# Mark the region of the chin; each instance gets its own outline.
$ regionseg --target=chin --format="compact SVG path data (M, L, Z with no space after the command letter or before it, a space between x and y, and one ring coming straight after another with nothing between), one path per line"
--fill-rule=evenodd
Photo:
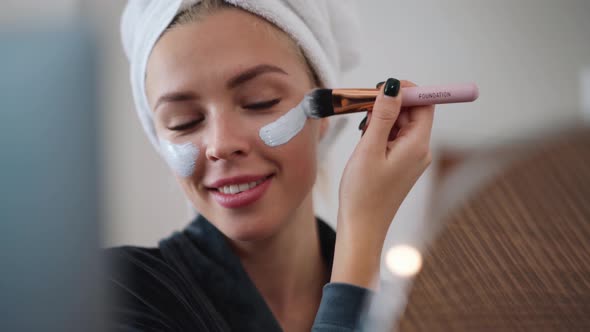
M225 236L234 241L247 242L262 241L278 233L279 229L281 228L281 224L277 222L277 218L265 219L254 219L238 220L230 218L219 227L221 231Z

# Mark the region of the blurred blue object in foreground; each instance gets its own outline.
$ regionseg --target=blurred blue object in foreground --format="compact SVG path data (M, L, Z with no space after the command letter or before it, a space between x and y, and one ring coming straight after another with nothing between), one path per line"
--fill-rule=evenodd
M94 41L89 30L80 25L44 26L23 22L22 27L3 28L0 32L0 204L0 331L101 331L101 311L102 293L98 284L100 269L98 258L99 238L98 211L96 81L97 64Z

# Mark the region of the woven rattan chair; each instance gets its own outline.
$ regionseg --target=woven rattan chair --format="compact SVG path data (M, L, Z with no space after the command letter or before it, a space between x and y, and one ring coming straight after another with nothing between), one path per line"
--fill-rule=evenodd
M450 214L445 227L425 254L423 269L414 281L405 310L396 328L401 331L590 331L590 129L573 131L535 147L533 153L507 167Z

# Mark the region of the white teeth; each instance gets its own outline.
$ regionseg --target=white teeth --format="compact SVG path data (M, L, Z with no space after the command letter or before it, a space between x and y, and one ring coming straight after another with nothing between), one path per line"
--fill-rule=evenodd
M233 194L238 193L239 189L238 190L238 185L230 185L230 193Z
M218 188L218 192L219 191L225 194L236 194L241 192L246 191L255 187L261 183L266 179L261 179L261 180L253 182L240 184L236 184L228 185L221 187Z

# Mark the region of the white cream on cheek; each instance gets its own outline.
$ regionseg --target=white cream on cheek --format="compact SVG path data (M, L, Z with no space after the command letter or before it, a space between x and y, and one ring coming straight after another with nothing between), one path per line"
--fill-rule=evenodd
M303 128L307 119L307 108L310 107L309 96L305 96L303 101L295 107L275 121L261 128L258 134L267 146L275 147L286 143L296 136Z
M295 107L275 121L261 128L259 134L264 143L271 147L275 147L286 143L296 136L303 128L307 119L307 109L310 103L306 95L303 101ZM182 177L190 177L194 172L198 155L200 151L195 145L190 142L179 144L175 144L164 139L160 139L161 154L171 169L178 175Z
M195 145L190 142L188 142L181 144L175 144L163 139L159 140L162 155L169 166L178 176L185 177L190 177L194 172L199 152L199 150Z

